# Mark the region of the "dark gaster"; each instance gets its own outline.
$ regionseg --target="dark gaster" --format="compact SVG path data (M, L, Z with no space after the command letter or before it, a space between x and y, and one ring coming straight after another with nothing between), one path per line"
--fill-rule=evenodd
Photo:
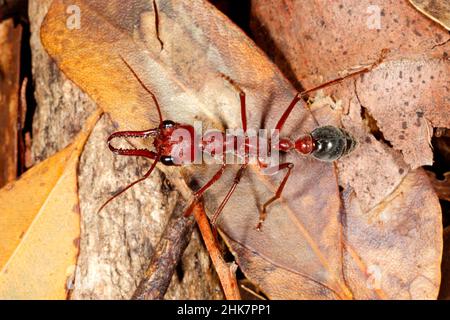
M312 153L312 156L319 160L326 161L333 161L338 159L348 154L354 149L356 145L356 141L350 134L343 130L339 128L332 126L324 126L315 129L310 133L315 143L315 149Z

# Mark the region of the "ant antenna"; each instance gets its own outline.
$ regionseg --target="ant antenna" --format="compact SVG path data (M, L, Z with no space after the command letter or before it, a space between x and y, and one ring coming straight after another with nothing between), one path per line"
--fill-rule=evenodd
M119 55L122 60L128 68L132 73L136 79L140 84L151 96L157 108L158 113L159 117L160 125L161 126L163 121L162 116L161 109L157 99L153 92L146 86L138 76L134 70L126 60L120 55Z
M138 149L134 150L129 150L117 149L109 145L109 148L114 152L118 154L134 156L143 156L154 160L150 168L144 176L133 182L118 192L110 198L98 209L97 214L108 204L114 199L122 194L135 185L143 181L148 178L155 168L160 159L161 154L159 153L155 154L147 150ZM136 79L140 84L151 96L157 108L158 114L159 116L160 128L163 124L163 120L160 106L156 97L152 91L145 85L128 62L120 55L119 55L121 59L132 73ZM145 137L155 130L151 129L153 130L136 132L129 131L119 132L111 135L108 140L108 144L114 137L140 136Z
M110 198L98 209L97 213L98 213L108 204L114 199L122 194L135 185L139 183L148 178L153 171L156 166L156 165L159 160L160 156L159 153L157 157L150 168L144 176L133 182L115 194Z

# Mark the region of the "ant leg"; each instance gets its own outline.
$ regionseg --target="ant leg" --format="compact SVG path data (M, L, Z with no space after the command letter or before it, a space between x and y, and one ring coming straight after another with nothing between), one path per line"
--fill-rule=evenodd
M245 93L237 84L234 80L227 76L223 74L220 75L227 81L239 92L241 108L241 117L242 127L244 134L245 141L244 146L244 151L245 161L246 165L248 163L249 147L249 138L247 135L247 125L246 104L246 97Z
M231 196L235 190L241 179L245 170L246 169L248 164L246 163L241 166L234 179L233 185L231 187L227 193L225 197L218 208L216 210L211 220L211 224L215 227L217 219L223 210L223 209L229 200Z
M241 108L241 118L242 126L244 133L247 132L247 125L246 106L246 96L244 91L237 85L235 81L230 78L229 76L222 74L221 75L222 77L232 85L235 89L235 90L239 92Z
M291 112L298 101L310 93L339 83L347 79L369 72L380 64L386 57L389 52L389 49L383 49L380 54L379 58L375 62L369 66L343 76L332 80L315 87L303 91L296 94L292 101L279 120L275 128L280 132Z
M108 204L114 199L119 196L138 183L148 178L153 171L161 155L146 149L128 149L116 148L111 145L111 140L115 138L124 137L145 137L156 134L157 130L156 129L152 129L144 131L128 131L116 132L110 135L108 139L108 145L110 150L115 153L119 155L132 156L141 156L150 159L154 160L150 168L143 177L133 182L118 192L110 198L98 209L97 214Z
M241 115L242 127L245 134L247 131L247 125L246 106L246 97L244 92L242 90L240 93L241 111Z
M261 230L262 226L262 224L266 218L267 214L267 207L275 201L280 198L285 186L288 179L295 164L291 163L283 163L278 166L277 171L280 171L284 169L288 169L288 170L277 190L274 196L264 203L264 204L260 213L259 221L256 228L259 232Z
M216 182L220 179L227 165L227 164L223 163L221 167L207 183L200 189L194 193L194 199L184 213L185 218L186 217L190 215L193 209L193 208L198 201L206 190L208 189Z
M356 71L350 73L344 76L334 79L315 87L306 90L300 93L301 96L305 96L309 93L322 89L341 82L349 78L351 78L368 72L372 70L382 63L382 62L386 57L390 50L388 49L382 49L380 55L377 60L370 65L366 67Z
M216 173L210 181L206 184L198 191L194 195L194 199L188 208L183 215L187 216L191 213L194 206L198 200L206 190L210 188L215 182L219 180L223 173L227 165L226 166L225 161L221 168ZM221 73L220 75L233 86L235 90L239 92L241 107L241 118L244 134L247 130L246 104L246 97L245 93L236 83L236 82L229 77ZM228 200L234 190L238 182L233 184L234 188L228 192L227 196L219 208L220 210L215 213L212 221L215 221L214 216L217 220L217 217L223 209L224 206ZM243 171L248 164L244 164L240 169L235 180L235 182L238 177L238 181L242 175ZM246 149L248 148L247 143L246 144ZM246 155L248 153L246 150ZM214 225L214 222L211 223Z
M294 107L297 103L302 97L302 93L297 93L286 110L285 110L283 114L279 120L275 128L278 132L280 132L290 114Z
M280 132L293 109L298 102L309 93L316 91L335 84L339 83L348 78L367 72L372 69L366 68L347 75L330 81L313 88L297 93L286 110L284 112L278 122L275 128Z

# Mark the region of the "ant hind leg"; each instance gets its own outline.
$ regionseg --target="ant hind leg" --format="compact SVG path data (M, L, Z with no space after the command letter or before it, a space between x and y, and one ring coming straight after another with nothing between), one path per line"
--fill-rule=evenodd
M259 222L258 223L256 228L259 232L262 228L262 224L265 220L267 215L267 207L275 201L281 197L283 190L294 166L294 164L292 163L284 163L279 165L276 171L280 171L284 169L288 169L288 170L277 190L274 196L264 203L260 212Z
M383 62L390 51L387 49L383 49L380 54L379 58L374 62L370 65L359 70L350 73L346 75L329 81L312 88L297 93L288 107L284 112L280 118L275 128L280 132L293 109L298 102L309 94L315 91L340 83L345 80L360 75L364 74L371 71Z

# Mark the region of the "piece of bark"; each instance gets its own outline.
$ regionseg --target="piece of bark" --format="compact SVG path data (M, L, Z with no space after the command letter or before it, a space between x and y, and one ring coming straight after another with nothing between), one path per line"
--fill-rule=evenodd
M168 188L165 177L157 170L144 182L137 185L107 206L100 214L96 213L101 204L109 198L114 192L140 177L147 166L148 162L131 158L114 156L108 149L106 143L107 136L114 131L113 125L105 115L97 125L87 143L80 162L79 173L79 189L81 220L81 238L78 244L80 248L75 279L73 285L71 299L129 299L143 275L153 253L153 248L158 242L170 216L178 196L176 192ZM32 152L34 162L41 161L69 144L80 129L86 118L96 107L89 97L64 76L42 47L39 32L40 26L51 2L32 0L29 4L33 73L37 106L33 121L33 139ZM222 297L220 287L206 251L195 232L182 259L180 269L184 270L182 279L174 275L165 298L172 299L213 299Z
M50 0L38 1L32 0L29 4L29 8L31 39L30 39L32 54L32 71L35 90L34 94L37 104L36 110L33 119L33 133L32 154L33 162L38 162L49 157L69 144L80 130L82 125L92 111L96 108L94 103L82 92L77 88L61 73L42 47L39 30L44 17L51 2Z
M19 94L20 62L20 55L22 28L20 25L14 26L13 20L10 19L0 23L0 126L0 187L11 181L15 180L17 174L18 144L17 122L18 118Z
M30 163L31 155L31 143L30 145L31 139L30 132L25 131L26 116L28 108L27 98L26 93L28 85L28 79L26 76L21 83L19 96L20 96L18 112L18 119L17 123L18 131L18 175L22 174L28 168L27 163Z
M159 300L163 299L179 261L190 240L195 222L192 217L186 218L175 213L167 225L163 235L160 240L155 250L150 264L145 273L145 275L133 295L132 299L137 300ZM183 206L178 205L179 211L183 210Z

